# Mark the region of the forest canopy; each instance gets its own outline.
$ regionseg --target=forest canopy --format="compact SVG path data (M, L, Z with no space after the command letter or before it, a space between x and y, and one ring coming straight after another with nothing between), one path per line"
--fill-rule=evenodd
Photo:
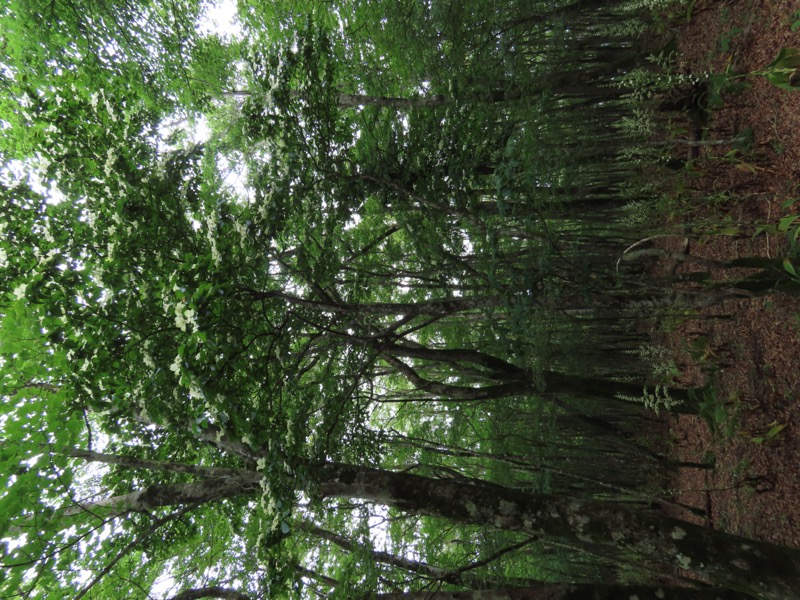
M797 553L668 519L656 512L658 478L674 466L646 441L657 410L697 412L704 391L671 389L639 355L638 317L654 308L702 306L739 292L711 287L695 294L673 291L670 281L645 281L641 264L619 256L644 236L625 208L627 183L642 173L625 151L643 140L620 124L642 104L626 76L644 62L640 39L652 15L636 1L442 0L239 1L231 32L207 25L216 5L192 0L111 2L11 0L3 10L0 69L0 194L0 359L1 371L0 595L5 598L445 598L455 592L525 598L559 597L786 598L799 579ZM682 585L662 585L656 575L681 572Z

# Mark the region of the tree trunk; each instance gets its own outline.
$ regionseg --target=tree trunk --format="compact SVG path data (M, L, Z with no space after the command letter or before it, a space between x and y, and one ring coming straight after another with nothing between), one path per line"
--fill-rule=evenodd
M493 526L497 528L524 532L566 547L578 548L609 559L643 564L666 569L764 600L785 600L794 596L800 585L800 551L716 531L644 511L637 511L618 504L527 493L491 484L433 479L411 474L338 464L323 464L310 469L319 481L322 496L360 498L412 513L433 516L460 523Z
M321 312L329 312L353 315L395 316L426 316L443 317L474 310L501 307L506 300L500 296L476 297L455 297L408 303L371 303L351 304L328 301L311 300L287 293L281 290L260 291L247 288L242 288L244 292L256 299L278 299L296 306L301 306Z
M525 395L536 395L541 393L532 380L532 374L498 359L492 359L509 367L505 370L489 361L490 356L477 351L451 349L441 350L422 348L412 348L398 345L382 346L374 344L381 358L404 376L415 388L446 400L461 401L478 401ZM546 371L542 376L545 384L544 393L559 396L570 396L582 398L600 398L627 403L640 401L647 406L647 401L672 413L697 414L699 410L698 398L693 397L693 390L652 386L650 392L644 384L618 381L606 378L590 377ZM492 378L499 380L498 384L479 387L471 387L433 381L424 378L411 366L398 359L398 355L450 363L456 375L460 371L454 361L460 360L493 369ZM645 398L645 392L650 393L651 399Z
M795 590L800 588L800 551L716 531L659 515L651 511L636 510L622 504L530 493L489 483L463 479L436 479L412 474L337 463L307 464L303 461L294 463L311 476L307 491L325 497L358 498L414 514L431 516L457 523L492 526L499 529L522 532L562 547L588 552L612 561L646 565L650 568L687 576L718 587L751 595L762 600L784 600L795 596ZM86 510L111 511L114 515L133 510L145 512L169 505L197 505L260 492L260 473L243 469L237 476L152 486L125 495L84 502L61 512L63 516L76 515Z
M372 600L626 600L630 599L645 600L747 600L752 597L739 592L725 590L680 588L663 586L619 585L615 584L552 584L533 587L458 591L421 592L377 594L366 597Z

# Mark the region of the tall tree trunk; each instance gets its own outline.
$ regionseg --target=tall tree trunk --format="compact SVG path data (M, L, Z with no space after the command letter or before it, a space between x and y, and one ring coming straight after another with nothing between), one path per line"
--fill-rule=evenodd
M681 588L662 586L651 586L606 584L552 584L533 587L458 591L421 592L376 594L366 597L370 600L626 600L630 599L645 600L749 600L751 596L738 592L727 590Z
M760 600L784 600L795 597L795 590L800 589L800 551L716 531L615 503L529 493L485 482L463 479L435 479L418 475L336 463L307 464L303 461L294 461L309 476L308 492L328 497L358 498L415 514L436 517L457 523L492 526L499 529L522 532L564 547L578 549L614 561L646 565L650 568L682 574L718 587L749 594ZM98 509L116 514L133 510L147 512L156 508L173 505L192 506L261 492L259 472L243 470L235 476L181 483L151 486L126 495L85 502L60 512L64 517Z
M800 585L800 551L716 531L644 511L633 510L618 504L527 493L491 484L433 479L415 475L340 464L323 464L311 469L320 483L323 496L358 498L375 502L409 512L437 517L460 523L491 526L528 533L567 547L579 548L609 559L639 563L680 572L719 587L742 592L763 600L785 600L794 596Z
M380 345L376 343L374 347L379 350L381 358L404 376L417 389L448 400L463 401L477 401L523 395L536 395L541 393L533 381L531 374L520 368L475 350L414 348L397 345ZM649 402L674 413L697 414L699 409L698 399L693 396L694 390L660 387L649 392L643 384L619 381L600 377L591 377L547 371L542 375L545 385L544 393L559 396L570 396L582 398L602 398L619 402ZM492 377L500 383L478 387L457 385L424 379L414 368L400 360L396 356L406 356L447 363L452 366L455 374L460 373L456 361L469 362L493 369ZM508 367L502 370L500 362Z

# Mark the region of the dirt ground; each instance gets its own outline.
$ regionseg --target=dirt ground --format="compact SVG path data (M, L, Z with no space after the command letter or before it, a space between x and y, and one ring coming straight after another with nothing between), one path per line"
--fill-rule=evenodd
M653 326L653 342L667 347L679 372L675 380L682 385L714 384L726 412L710 418L683 416L669 419L671 454L679 460L713 462L714 469L682 468L669 484L672 500L706 510L706 519L679 510L676 515L720 530L800 548L800 296L775 293L755 298L726 300L722 305L702 310L700 315L665 319ZM687 174L682 177L680 195L683 199L670 224L696 234L662 241L662 248L719 261L748 256L784 258L789 252L786 233L774 230L758 233L759 225L779 226L782 220L800 211L800 91L784 91L757 75L745 78L750 88L724 97L724 107L711 111L702 139L713 141L745 137L747 142L701 144ZM800 48L800 26L792 32L792 24L800 19L800 0L697 0L687 24L685 15L672 21L666 35L675 37L679 53L678 68L682 73L723 72L729 65L736 74L763 70L783 48ZM678 274L698 268L686 263L663 264L659 267ZM719 271L719 279L738 275ZM718 433L712 434L707 421L712 421Z

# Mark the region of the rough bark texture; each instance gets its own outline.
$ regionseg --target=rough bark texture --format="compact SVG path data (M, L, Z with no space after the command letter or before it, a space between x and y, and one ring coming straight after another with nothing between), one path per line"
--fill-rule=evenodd
M359 498L416 514L434 516L452 521L523 532L568 547L578 548L612 560L646 564L651 568L686 575L718 587L740 592L765 600L784 600L795 597L795 590L800 588L800 551L720 532L656 514L611 503L528 493L488 483L453 479L435 479L412 474L334 463L303 466L317 483L317 489L326 497ZM260 474L244 470L238 476L201 480L196 482L153 486L128 494L80 504L62 511L63 517L100 509L118 514L129 511L147 511L170 505L193 505L256 493L260 488ZM552 598L603 598L611 596L562 596Z
M730 590L704 590L657 586L638 586L587 584L578 584L566 585L556 584L539 587L507 588L488 590L474 590L451 592L427 592L378 594L370 597L371 600L634 600L747 600L751 596Z
M417 514L424 514L462 523L493 526L502 529L520 531L568 546L577 547L611 559L648 563L652 566L683 573L723 588L743 592L765 600L785 600L794 596L800 585L800 551L723 533L648 512L632 510L615 504L527 493L489 484L480 485L453 480L438 480L406 473L398 473L345 465L327 464L314 468L323 495L365 499Z

